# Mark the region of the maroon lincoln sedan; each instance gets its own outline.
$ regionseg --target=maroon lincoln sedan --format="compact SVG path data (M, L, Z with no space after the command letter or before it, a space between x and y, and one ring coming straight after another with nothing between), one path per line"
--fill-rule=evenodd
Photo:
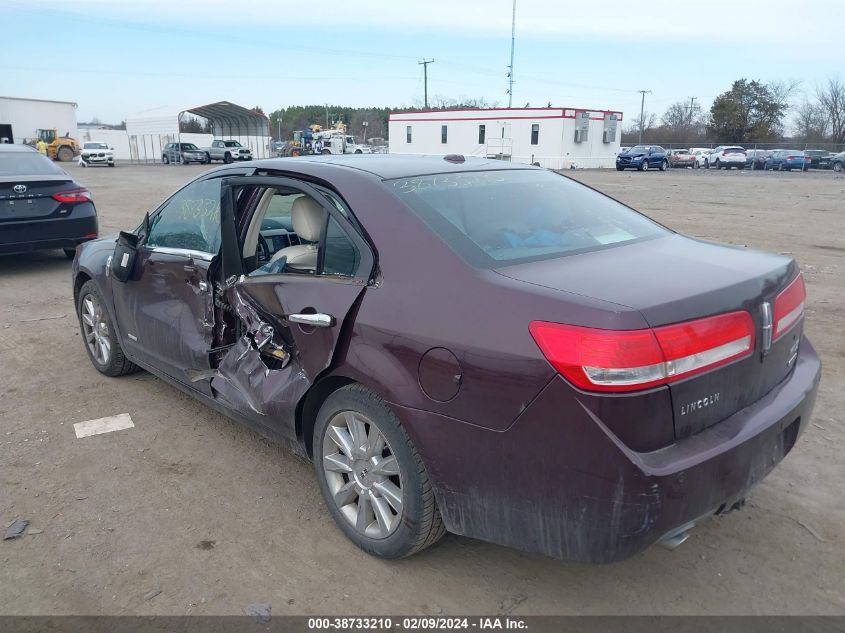
M87 243L79 249L73 268L73 290L87 352L98 371L113 377L143 368L218 410L311 458L329 511L346 536L365 551L388 559L410 555L436 542L446 531L577 561L610 562L632 555L657 542L677 546L695 522L740 506L747 493L791 450L812 414L821 362L803 332L805 288L797 263L788 257L688 238L565 176L533 167L479 159L376 156L271 159L208 170L150 212L135 230Z

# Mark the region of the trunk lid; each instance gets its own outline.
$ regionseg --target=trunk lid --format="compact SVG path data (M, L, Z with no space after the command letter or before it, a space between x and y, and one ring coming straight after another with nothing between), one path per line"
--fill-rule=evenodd
M69 175L21 176L0 181L0 223L43 218L48 218L52 216L60 217L63 204L52 198L52 194L78 188ZM25 187L25 191L20 191L21 187Z
M670 384L676 438L687 437L722 420L759 399L785 378L791 370L803 326L803 320L773 343L765 355L762 348L763 303L773 304L775 297L798 273L797 264L791 258L735 247L715 244L674 234L670 236L592 252L496 269L499 274L524 282L615 303L639 311L651 327L656 327L739 310L749 311L755 326L754 352L741 360Z

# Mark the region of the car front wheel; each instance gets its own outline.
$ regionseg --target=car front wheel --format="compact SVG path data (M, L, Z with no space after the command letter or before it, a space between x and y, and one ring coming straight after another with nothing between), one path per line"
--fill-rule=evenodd
M93 281L89 280L81 288L78 296L77 311L81 330L88 354L94 367L100 372L108 376L116 377L137 371L138 367L126 358L118 340L117 335L99 289Z
M668 167L668 162L664 160L659 167L660 171L666 171Z
M647 171L649 167L647 159L643 159L638 167L639 171Z
M435 543L444 535L445 531L423 463L413 444L393 412L380 397L359 385L349 385L332 393L322 405L318 414L313 436L314 463L320 488L330 513L338 526L350 540L363 550L378 557L392 559L410 556Z
M837 162L832 165L833 172L842 173L845 168L841 162Z

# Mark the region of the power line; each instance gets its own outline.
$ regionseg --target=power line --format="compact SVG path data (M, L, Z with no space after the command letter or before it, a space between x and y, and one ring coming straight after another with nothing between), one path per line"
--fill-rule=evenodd
M512 17L512 30L511 39L510 62L508 69L508 88L507 93L509 97L508 104L508 108L512 107L514 76L513 78L514 66L515 32L515 24L516 0L513 0Z

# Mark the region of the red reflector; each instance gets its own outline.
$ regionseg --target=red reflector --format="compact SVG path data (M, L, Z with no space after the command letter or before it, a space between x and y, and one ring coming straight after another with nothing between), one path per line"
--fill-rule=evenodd
M56 193L51 196L57 201L64 203L71 203L90 202L92 201L90 192L83 188Z
M89 233L84 236L86 238L97 238L99 234L95 233Z
M774 305L773 326L774 324L773 339L774 341L800 321L803 316L806 296L806 291L802 272L775 298Z
M564 376L577 387L588 390L607 391L630 391L666 384L723 365L750 354L754 346L754 325L748 312L735 312L653 329L620 331L602 330L570 325L536 321L530 324L529 331L546 358Z

